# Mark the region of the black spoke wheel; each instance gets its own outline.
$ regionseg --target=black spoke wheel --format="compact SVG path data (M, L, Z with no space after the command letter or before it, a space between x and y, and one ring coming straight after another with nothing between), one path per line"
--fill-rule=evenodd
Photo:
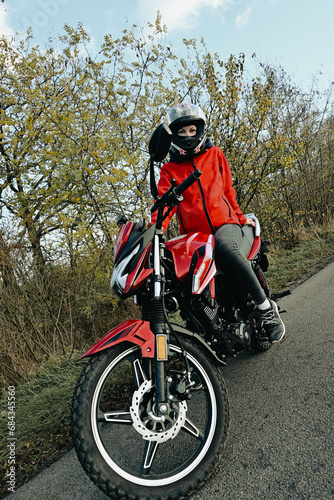
M83 371L74 394L72 408L72 431L76 452L84 469L94 483L112 498L127 498L174 499L187 494L199 486L213 469L221 454L227 433L229 416L227 394L221 370L190 341L186 339L182 342L187 353L188 364L186 364L179 348L171 344L169 359L166 364L166 389L168 398L163 416L158 414L155 400L154 371L149 361L142 358L139 347L124 344L92 358Z

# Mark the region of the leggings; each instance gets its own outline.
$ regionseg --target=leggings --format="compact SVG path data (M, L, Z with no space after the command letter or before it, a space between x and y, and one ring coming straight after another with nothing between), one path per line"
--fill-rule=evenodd
M236 224L225 224L218 229L214 235L215 239L215 258L218 271L226 275L239 290L250 294L255 303L258 305L262 303L266 300L266 295L259 282L249 262L246 257L241 251L242 231L240 226Z

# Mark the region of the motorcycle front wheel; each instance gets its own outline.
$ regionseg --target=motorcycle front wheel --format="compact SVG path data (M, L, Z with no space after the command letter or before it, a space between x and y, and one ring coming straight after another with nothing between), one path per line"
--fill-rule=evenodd
M149 361L142 358L140 349L136 346L123 344L92 358L83 371L74 393L72 407L72 434L79 461L90 478L104 493L115 499L175 499L186 495L198 487L208 476L218 461L227 435L229 416L227 392L220 368L204 355L192 341L185 339L182 346L187 353L187 364L178 346L170 345L169 359L166 363L166 388L168 399L168 410L163 418L155 412L155 390L153 378L154 369ZM189 381L189 373L191 388L187 398L180 397Z

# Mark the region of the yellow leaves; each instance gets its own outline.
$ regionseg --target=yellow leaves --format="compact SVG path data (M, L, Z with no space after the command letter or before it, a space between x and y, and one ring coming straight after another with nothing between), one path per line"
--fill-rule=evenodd
M185 58L181 58L180 61L181 65L183 69L187 69L187 64L185 60L183 59Z
M139 28L125 29L122 38L113 40L111 35L106 35L103 47L95 59L80 52L88 36L81 26L74 28L66 25L62 52L22 46L19 56L0 43L0 60L11 60L13 71L7 67L5 76L0 78L0 89L4 103L1 115L0 143L5 148L13 178L12 187L20 183L21 194L14 199L10 186L0 179L6 201L18 218L23 217L24 209L30 205L44 231L52 231L55 226L66 227L81 220L81 236L87 229L88 220L98 230L105 231L105 218L112 218L114 213L123 211L129 214L145 211L149 202L145 197L148 190L146 145L148 138L156 125L160 123L168 107L184 98L200 104L207 113L211 138L224 149L229 163L233 166L238 193L245 203L257 196L279 195L280 186L278 180L282 172L292 172L298 155L304 152L304 138L296 139L297 132L285 125L288 114L284 103L280 75L267 68L249 82L244 75L244 55L231 55L224 63L218 55L208 52L204 41L184 40L185 53L177 61L163 36L165 32L159 15L145 42Z

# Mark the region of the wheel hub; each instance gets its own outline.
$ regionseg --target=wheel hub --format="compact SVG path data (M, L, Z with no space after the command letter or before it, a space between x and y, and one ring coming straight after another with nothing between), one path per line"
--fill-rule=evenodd
M130 408L130 412L134 427L138 433L142 435L145 440L163 442L175 438L178 433L184 424L186 419L187 406L186 401L166 403L166 413L162 415L158 415L154 414L153 410L148 410L148 403L153 401L150 395L153 388L151 380L145 380L134 393L132 399L132 404Z

